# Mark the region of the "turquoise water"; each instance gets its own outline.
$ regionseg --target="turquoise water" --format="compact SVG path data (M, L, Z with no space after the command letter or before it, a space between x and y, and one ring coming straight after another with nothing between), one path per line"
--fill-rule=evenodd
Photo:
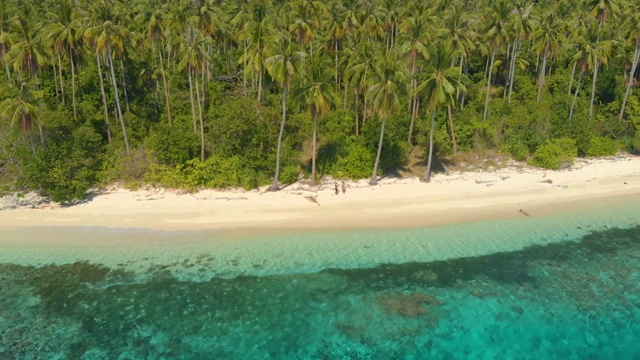
M635 359L640 358L640 240L639 205L627 204L597 211L423 229L307 233L229 238L223 233L129 231L103 228L49 229L85 239L69 245L31 245L8 241L0 245L0 359ZM109 237L127 240L116 246L108 246ZM135 238L147 239L138 245Z

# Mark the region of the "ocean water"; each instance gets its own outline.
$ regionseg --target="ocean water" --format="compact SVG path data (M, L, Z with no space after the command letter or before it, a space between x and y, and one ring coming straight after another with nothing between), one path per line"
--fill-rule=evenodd
M141 229L76 228L18 229L1 234L0 248L0 359L489 359L640 359L640 204L628 203L601 209L555 215L417 229L370 231L293 232L284 234L229 236L223 232L166 232ZM68 243L29 242L21 240L46 234L77 239Z

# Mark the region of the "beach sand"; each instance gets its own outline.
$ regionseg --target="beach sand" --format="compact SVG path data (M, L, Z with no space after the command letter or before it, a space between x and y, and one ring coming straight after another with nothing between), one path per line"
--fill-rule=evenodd
M415 178L384 178L375 186L369 186L367 180L346 182L346 191L335 194L333 180L326 180L317 187L296 183L276 192L266 191L266 187L254 191L234 190L205 190L195 193L184 193L160 188L132 191L116 187L105 189L86 202L66 207L43 202L32 194L25 197L5 196L0 201L0 235L25 227L56 227L97 226L167 230L217 230L251 232L302 230L421 227L550 214L580 209L599 208L613 203L640 200L640 157L627 155L598 159L578 159L571 168L555 171L542 170L519 164L503 168L468 172L453 172L433 175L431 183L424 183Z

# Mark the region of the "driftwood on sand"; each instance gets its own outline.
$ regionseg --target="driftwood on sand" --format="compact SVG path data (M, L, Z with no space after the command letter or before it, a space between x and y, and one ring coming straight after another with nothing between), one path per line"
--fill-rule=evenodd
M317 199L317 194L316 196L308 195L310 196L305 196L304 198L313 203L316 203L319 207L320 205Z

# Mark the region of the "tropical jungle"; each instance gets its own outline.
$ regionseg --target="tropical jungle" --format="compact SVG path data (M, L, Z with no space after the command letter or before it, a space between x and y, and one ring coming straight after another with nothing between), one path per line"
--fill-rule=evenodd
M640 46L640 2L633 0L427 0L411 2L396 0L129 0L0 0L0 192L36 191L58 202L73 202L106 184L147 185L184 189L244 187L250 189L268 185L272 191L302 178L313 184L325 176L356 179L369 178L374 185L379 176L410 172L429 182L432 173L452 163L498 155L552 170L569 166L576 156L604 156L640 150L640 94L636 88Z

